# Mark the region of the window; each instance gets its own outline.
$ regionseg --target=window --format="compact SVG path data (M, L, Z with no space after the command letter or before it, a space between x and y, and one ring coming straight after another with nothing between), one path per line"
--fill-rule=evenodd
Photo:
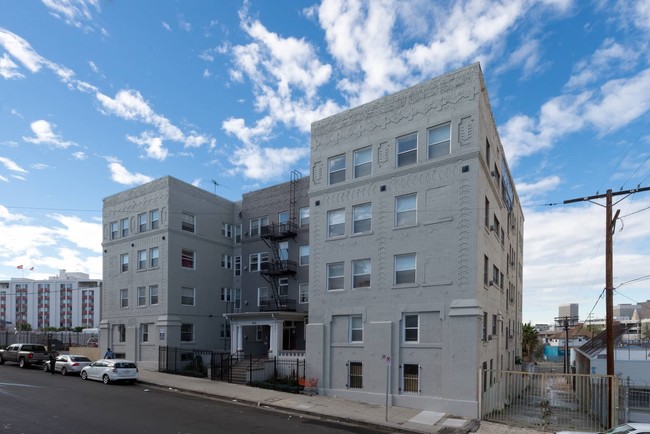
M397 255L395 257L395 285L403 284L416 283L416 253L411 254Z
M363 342L363 324L361 315L350 316L349 329L349 342Z
M299 303L304 304L304 303L308 303L309 299L309 284L307 283L302 283L300 284L299 285Z
M309 225L310 214L310 210L309 207L304 207L299 209L300 225L302 227L308 225Z
M241 243L242 231L242 226L241 224L239 225L235 225L234 230L235 228L235 243L237 244Z
M412 133L405 136L400 137L396 139L397 155L397 166L400 167L416 163L417 161L417 133Z
M145 343L149 341L149 324L141 324L141 342Z
M395 223L396 227L415 225L417 221L417 194L410 194L396 197L395 208Z
M488 327L488 313L486 312L483 313L482 333L482 339L483 341L487 341Z
M269 217L265 216L264 217L260 217L255 219L251 219L250 222L250 236L252 237L259 236L260 234L261 227L265 227L268 226L268 218Z
M123 272L127 272L128 270L128 265L129 261L128 254L121 254L120 257L120 271Z
M195 231L195 217L194 215L189 213L183 212L182 215L182 230L194 233Z
M146 269L147 265L147 251L145 250L141 250L137 252L138 264L138 270L141 270Z
M159 210L153 210L150 212L151 230L159 228L160 224L160 215Z
M157 247L152 247L154 248L150 248L149 252L150 254L150 266L151 268L155 268L159 266L159 248Z
M263 326L258 325L257 327L256 325L256 341L262 341L264 337L264 331Z
M235 288L232 290L233 292L234 309L240 309L241 307L241 288Z
M249 272L259 272L262 268L262 264L268 263L268 252L262 252L260 253L254 253L249 255Z
M221 232L222 236L229 238L233 237L232 236L232 225L228 224L230 223L222 222L222 227Z
M286 232L289 228L288 224L289 222L289 213L288 211L284 211L279 213L278 214L278 221L279 231L282 232Z
M182 287L181 290L181 303L182 305L193 306L195 305L195 288L189 287Z
M494 265L493 264L492 271L492 284L496 287L500 286L499 285L499 269Z
M124 237L128 236L129 232L129 220L127 219L122 219L121 222L121 236Z
M431 159L450 154L450 123L435 127L428 130L428 158Z
M404 342L419 342L419 315L414 314L412 315L404 315L404 321L403 336Z
M353 207L353 234L368 232L371 230L372 210L371 203L365 203Z
M194 329L193 324L181 324L181 342L190 342L194 340Z
M232 301L232 295L231 291L233 291L229 288L222 287L221 290L221 301L229 302Z
M332 290L339 290L344 289L344 262L338 262L336 263L327 264L327 289L331 291Z
M490 167L491 149L488 139L486 137L486 166L489 167Z
M489 285L489 279L488 281L489 271L489 260L487 255L484 255L484 270L483 275L484 285Z
M121 342L121 343L126 341L126 328L124 324L119 324L118 327L118 341Z
M309 265L309 256L310 250L309 245L303 245L299 247L299 264L300 266L304 266Z
M289 245L288 241L278 242L278 254L280 261L287 261L289 257Z
M128 289L120 289L120 308L128 308Z
M493 225L490 229L495 232L495 234L499 239L500 229L500 223L496 215L493 215Z
M259 287L258 290L258 300L257 305L260 306L268 306L269 304L269 296L268 287Z
M147 297L146 292L146 287L142 286L144 287L138 287L137 290L137 306L139 307L146 306Z
M403 364L403 392L406 394L419 394L419 373L420 369L418 364Z
M489 200L486 196L485 201L484 220L485 227L488 228L489 228L489 222L490 204Z
M118 235L118 222L111 222L110 225L110 239L112 240L117 239Z
M182 249L182 259L181 264L183 268L194 269L195 267L195 255L196 255L194 251L186 249Z
M140 213L142 214L138 214L137 218L138 222L138 231L141 232L145 232L147 229L147 222L148 224L147 218L147 214L145 213Z
M328 165L329 183L330 185L345 181L345 167L346 163L345 158L345 154L333 157L328 160Z
M289 282L289 278L279 278L278 281L278 296L282 304L286 304L286 301L288 297Z
M629 406L630 408L646 410L650 410L650 389L644 388L634 387L630 387L628 392Z
M158 303L158 285L150 285L149 288L149 304L152 305L157 305Z
M348 388L353 389L362 389L363 385L363 377L362 362L348 362Z
M358 260L352 261L353 281L353 289L362 288L369 288L371 279L371 259L362 259Z
M497 316L498 315L494 314L492 316L492 335L496 335L497 333Z
M345 209L336 209L328 212L328 237L331 238L345 235Z
M367 147L362 149L354 151L353 159L354 165L354 178L357 178L365 176L370 175L372 170L372 147Z
M226 254L222 254L221 257L221 267L223 268L232 269L232 256Z
M234 259L234 276L240 276L241 274L241 269L242 257L240 256L235 256Z

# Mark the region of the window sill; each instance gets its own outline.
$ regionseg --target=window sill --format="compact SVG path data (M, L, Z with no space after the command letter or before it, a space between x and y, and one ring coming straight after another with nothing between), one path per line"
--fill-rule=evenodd
M394 285L393 284L392 289L415 288L417 288L420 286L416 283L410 283L406 284Z
M339 236L329 237L324 241L334 241L344 239L346 238L346 235L341 235Z
M354 233L350 236L351 238L356 237L368 235L371 235L375 232L371 230L371 231L362 232L356 233Z
M449 216L451 217L447 217L439 219L434 221L423 223L424 226L442 223L449 222L453 221L453 217Z
M395 230L409 229L413 228L417 228L419 225L419 223L415 223L415 224L399 226L395 226L394 229Z

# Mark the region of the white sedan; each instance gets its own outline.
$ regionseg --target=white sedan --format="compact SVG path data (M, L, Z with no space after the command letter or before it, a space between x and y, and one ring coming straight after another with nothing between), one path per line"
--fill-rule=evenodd
M650 434L650 424L646 423L629 423L620 425L607 431L601 433L591 432L586 432L564 431L557 432L556 434Z
M72 373L79 374L83 367L90 365L92 361L88 358L84 356L80 355L61 355L56 357L55 364L55 372L60 372L63 376ZM44 372L50 372L50 360L44 363L43 368Z
M138 369L135 363L131 361L123 359L100 359L83 368L81 372L81 378L84 380L89 379L101 381L105 384L121 381L125 382L134 383L138 377Z

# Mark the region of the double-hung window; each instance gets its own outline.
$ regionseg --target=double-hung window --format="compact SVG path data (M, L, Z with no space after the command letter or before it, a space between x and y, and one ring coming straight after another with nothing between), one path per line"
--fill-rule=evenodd
M269 304L269 292L268 287L259 287L258 290L258 301L257 305L261 307L268 306Z
M160 214L159 210L155 209L157 210L152 210L150 213L151 229L158 229L160 226Z
M155 268L159 266L159 248L157 247L153 247L149 249L150 262L150 266L151 268Z
M345 154L333 157L328 160L328 167L329 183L330 185L345 181L345 169L346 163Z
M129 219L122 219L121 222L121 236L124 237L128 236L129 234Z
M118 222L111 222L109 226L110 226L110 239L112 240L117 239L118 235Z
M181 324L181 333L180 338L181 342L190 342L194 341L194 328L193 324Z
M128 308L128 289L120 289L120 308Z
M415 193L396 197L395 206L395 223L396 227L411 226L417 224L417 194Z
M411 284L416 282L416 256L415 252L410 254L396 255L394 264L395 268L395 275L394 282L396 285L405 284Z
M268 216L263 216L265 217L260 217L255 219L251 219L250 222L250 236L253 237L259 236L261 232L261 228L264 227L268 226Z
M138 214L138 231L141 232L145 232L147 229L147 225L148 223L147 218L147 214L145 213L140 213L142 214Z
M369 288L371 280L371 259L361 259L352 261L353 283L353 289L362 288Z
M354 178L359 178L365 176L370 175L372 170L372 147L368 147L354 151L353 159L354 161Z
M403 316L403 341L415 343L419 342L419 315L415 314L408 314Z
M242 257L240 256L235 256L234 259L234 267L233 265L234 271L234 276L241 276Z
M138 287L137 290L137 306L140 307L146 306L147 296L146 291L146 287L142 286L144 287Z
M278 228L279 232L283 233L288 231L289 229L289 211L285 211L278 213Z
M309 299L309 284L307 283L302 283L300 284L299 285L299 303L304 304L304 303L308 303Z
M226 254L222 254L221 257L221 267L224 268L231 269L232 267L232 256Z
M400 167L416 163L417 161L417 133L412 133L407 135L400 137L396 139L397 155L397 166Z
M337 262L335 263L327 264L327 289L331 291L332 290L339 290L344 289L344 262Z
M365 203L353 207L353 234L357 234L366 232L370 232L371 228L372 218L372 208L371 203Z
M259 253L254 253L249 255L249 272L258 272L262 270L262 264L268 263L268 252L261 252Z
M309 245L301 245L299 248L299 264L300 266L304 266L309 265L309 256L310 250Z
M145 343L149 341L149 324L141 324L141 342Z
M152 305L157 305L158 303L158 285L150 285L149 288L149 304Z
M120 257L120 271L123 272L128 272L129 259L129 255L127 254L121 254Z
M232 236L232 225L226 222L222 222L222 227L221 232L222 236L229 238L233 237Z
M450 123L446 123L446 124L435 127L428 130L428 158L431 159L450 154Z
M183 212L182 215L182 230L188 232L195 233L195 219L196 219L195 215L189 213Z
M183 268L194 269L195 267L196 252L193 251L188 249L182 249L182 259L181 264Z
M299 209L300 227L304 226L309 225L310 211L309 207L304 207Z
M145 250L140 250L137 252L138 270L143 270L147 268L147 251Z
M361 315L354 315L350 316L349 329L349 341L352 343L359 342L363 342L363 323Z
M328 238L332 238L346 235L345 234L345 209L336 209L328 212Z
M195 304L195 288L191 287L182 287L181 290L181 304L183 305L190 306L194 306Z

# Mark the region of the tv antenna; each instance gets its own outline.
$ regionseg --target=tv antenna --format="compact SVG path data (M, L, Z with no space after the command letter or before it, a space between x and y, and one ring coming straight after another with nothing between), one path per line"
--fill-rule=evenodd
M213 183L214 187L214 193L216 196L216 190L217 186L221 186L220 185L216 180L212 179L211 182Z

